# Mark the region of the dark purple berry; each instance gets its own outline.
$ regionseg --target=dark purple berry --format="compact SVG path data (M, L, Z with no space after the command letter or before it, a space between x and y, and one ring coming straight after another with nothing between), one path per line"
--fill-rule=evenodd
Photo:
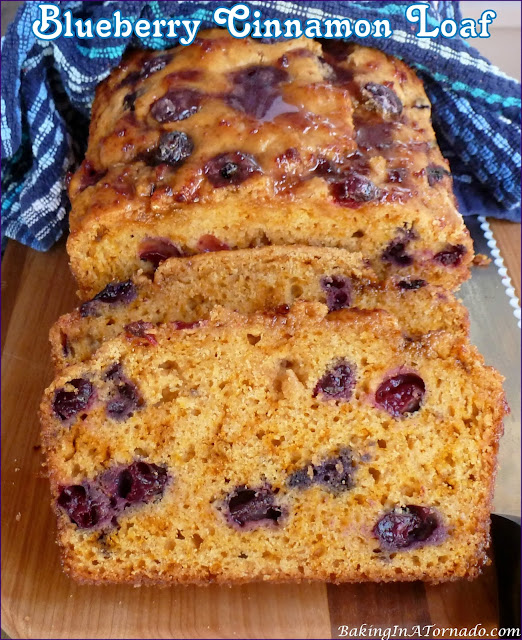
M117 495L129 503L146 502L157 496L162 495L168 478L166 468L154 464L150 464L143 461L136 461L120 473L117 482Z
M75 390L66 390L62 388L55 391L53 406L54 411L61 420L67 420L86 408L94 392L94 387L87 379L78 378L69 381L66 386L71 386Z
M311 170L312 174L322 177L328 181L333 182L341 181L345 175L351 176L353 175L363 177L369 173L370 167L367 156L357 150L345 158L343 165L335 163L323 157L319 157L315 159L315 165Z
M466 254L466 249L464 245L449 245L446 249L438 253L434 256L434 260L441 265L446 267L451 266L457 266L461 263L462 257Z
M393 183L402 183L405 181L408 171L406 168L398 167L400 168L391 169L388 173L388 182Z
M426 169L426 173L429 186L432 187L439 182L443 180L444 177L451 175L449 171L444 168L444 167L436 165L429 165Z
M402 509L392 511L384 515L377 523L373 529L373 533L380 543L382 549L388 551L398 551L403 549L421 546L425 542L435 541L435 533L440 527L440 522L435 512L430 508L413 505L408 505Z
M136 298L137 294L137 289L131 279L123 282L111 283L109 284L91 300L81 305L80 310L81 317L96 315L98 308L98 303L115 304L128 304Z
M145 79L154 73L163 69L170 62L173 57L172 54L167 53L147 59L142 64L142 69L129 72L119 84L118 88L125 86L136 84L139 80Z
M301 157L299 151L294 147L289 147L283 152L277 155L275 159L276 163L280 166L288 165L292 165L300 161Z
M65 511L72 521L80 528L85 529L94 527L101 522L106 519L109 509L109 505L105 495L93 489L88 483L81 485L73 485L63 488L58 498L58 505Z
M180 257L183 255L182 251L169 240L165 238L146 238L141 242L139 250L139 259L153 263L154 268L158 267L160 263L171 257Z
M69 341L67 334L65 334L62 330L61 334L61 338L62 352L63 356L67 358L71 353L71 349Z
M358 175L367 176L371 169L368 155L357 150L346 157L346 167L349 168L350 172L354 173Z
M107 172L106 170L99 171L95 170L93 166L89 161L85 160L82 164L81 169L79 191L80 192L84 190L88 187L95 185L100 179L104 177Z
M255 65L239 70L233 74L232 79L235 85L242 88L255 90L264 86L273 86L288 80L288 76L287 72L276 67L263 65Z
M393 139L394 123L390 122L369 123L363 122L356 122L356 140L359 147L366 151L374 149L381 150L393 146Z
M158 122L163 123L180 121L188 118L194 114L200 109L200 105L202 98L202 94L197 90L185 88L169 90L164 96L153 103L150 110L152 117Z
M199 238L197 248L200 253L221 251L225 251L230 250L230 246L227 244L221 241L212 234L205 234Z
M267 310L267 314L274 317L279 316L283 316L288 314L290 310L290 306L286 304L281 304L268 311Z
M402 113L403 105L396 93L390 88L384 85L370 82L362 88L362 93L366 100L366 104L370 109L378 111L384 115L398 116Z
M147 340L151 345L157 345L156 337L152 334L146 332L149 331L154 327L153 323L144 321L143 320L139 320L128 324L124 327L126 334L127 338L138 338Z
M400 374L389 378L382 383L377 390L375 396L377 404L391 415L397 417L418 411L420 409L425 393L425 384L421 377L416 374L409 373L407 374Z
M337 85L342 86L348 86L352 83L354 76L353 71L344 66L337 64L330 59L329 63L332 70L332 82Z
M350 307L352 298L352 282L350 278L343 276L326 276L321 279L321 287L326 293L326 303L329 311L333 311Z
M255 173L261 173L261 169L253 156L249 154L245 154L239 151L235 151L221 154L210 159L205 166L205 172L210 182L216 187L222 187L230 185L237 185L243 182Z
M149 502L158 496L162 496L169 477L166 468L142 461L136 461L126 467L119 466L110 468L88 482L63 488L58 499L58 505L64 509L74 523L81 528L91 528L117 524L117 517L128 507L134 504Z
M174 167L179 166L192 154L194 147L192 140L186 133L178 131L168 131L161 134L157 147L151 151L142 154L142 158L149 166L156 166L160 164L167 164Z
M275 493L269 485L265 485L257 489L250 489L246 487L239 487L227 497L226 502L229 517L232 522L241 527L251 523L273 522L277 523L283 514L282 508L274 504L275 500Z
M313 174L324 178L330 178L338 173L337 168L333 165L331 161L322 157L318 157L316 163L316 165L311 171Z
M255 65L239 71L232 75L234 86L232 90L226 97L227 102L234 108L258 119L264 118L276 99L281 94L277 85L288 80L288 75L286 71L270 66Z
M105 379L113 383L114 386L110 389L109 396L109 400L107 403L107 412L109 416L115 419L125 419L129 417L133 414L134 410L142 406L143 401L135 384L133 383L124 375L121 363L116 362L105 371Z
M131 382L123 379L118 382L115 391L112 392L111 397L107 404L106 410L109 417L116 420L124 420L130 417L144 403L136 386Z
M317 383L313 392L313 398L320 394L329 398L342 401L349 401L352 395L356 380L355 367L344 360L338 360L322 377Z
M279 42L284 41L284 36L280 36L278 37L266 37L256 38L256 42L261 43L259 44L264 44L268 45L269 44L273 44Z
M102 291L96 295L94 299L104 303L114 304L115 303L123 303L128 304L136 298L137 294L137 290L132 280L126 280L128 281L108 284Z
M339 455L334 457L328 458L318 465L310 463L303 468L293 473L288 479L287 483L289 487L303 489L318 484L333 492L338 492L348 490L354 486L354 480L355 466L351 449L347 448L340 451Z
M371 180L364 176L357 173L348 173L343 179L332 183L331 188L332 195L338 204L348 207L355 208L364 203L378 199L381 195L381 191Z
M406 249L410 239L405 236L404 237L393 239L387 246L381 255L381 260L392 264L399 267L408 266L413 263L413 259L406 251Z
M122 366L119 362L116 362L107 369L104 373L104 378L107 380L113 380L120 381L124 378Z
M338 62L341 62L347 59L348 55L353 51L353 44L340 40L322 38L318 40L322 47L323 51L329 56Z
M148 59L144 61L140 75L142 79L148 78L152 74L165 68L172 59L174 55L167 53Z
M420 279L413 280L401 280L397 285L400 289L407 290L415 290L423 287L427 285L427 281Z

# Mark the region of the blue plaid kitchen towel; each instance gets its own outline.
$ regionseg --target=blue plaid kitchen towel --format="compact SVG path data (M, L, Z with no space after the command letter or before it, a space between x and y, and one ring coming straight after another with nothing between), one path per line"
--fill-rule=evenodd
M38 40L31 31L31 24L39 17L38 2L25 2L2 42L1 132L2 142L2 238L13 238L38 250L48 250L67 228L68 200L64 184L64 175L78 164L85 146L90 108L96 86L118 63L127 45L158 49L172 46L178 42L163 38L136 39L99 38L81 39L60 37L52 41ZM433 120L442 151L451 164L462 214L484 214L514 220L520 219L520 85L485 59L466 41L456 38L417 39L414 35L418 26L405 21L405 11L410 2L355 1L289 2L250 0L250 8L261 10L263 19L314 18L389 19L394 34L388 39L352 38L360 43L377 47L402 59L417 70L424 82L433 107ZM74 18L110 19L117 8L127 19L189 18L202 20L201 28L215 26L213 12L217 6L233 6L236 2L139 1L117 2L65 2L57 2L63 12L71 8ZM430 27L447 18L461 20L459 2L429 2L428 22Z

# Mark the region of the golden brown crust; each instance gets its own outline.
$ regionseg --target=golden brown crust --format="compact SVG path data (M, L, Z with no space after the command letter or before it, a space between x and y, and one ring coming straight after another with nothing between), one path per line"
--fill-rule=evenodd
M66 368L47 390L41 407L43 445L47 457L54 505L61 487L91 479L113 465L128 464L137 457L155 464L166 464L173 479L160 500L130 509L118 518L118 527L103 532L77 528L61 508L57 508L59 536L66 571L77 580L91 582L233 584L254 580L287 581L425 580L429 583L479 575L489 537L489 514L504 407L501 376L488 366L464 337L436 331L415 342L404 341L396 321L384 311L341 310L327 315L321 304L298 304L289 312L244 316L219 308L198 328L176 330L174 324L150 328L157 344L130 343L124 336L105 343L90 361ZM436 507L448 535L436 544L390 554L373 552L380 545L371 532L377 518L393 506L410 504ZM279 491L278 498L288 514L280 526L237 532L218 510L223 495L240 485L259 486L263 478ZM308 461L317 462L346 444L357 461L354 488L335 494L315 486L302 490L288 488L285 478ZM415 371L423 378L427 391L419 411L395 420L371 401L382 379L399 371ZM124 422L108 419L104 412L108 368L118 361L127 380L137 384L145 404ZM51 408L55 391L76 378L89 378L96 389L96 401L84 411L85 418L62 423ZM337 357L349 359L357 373L351 401L336 403L311 395L317 380Z

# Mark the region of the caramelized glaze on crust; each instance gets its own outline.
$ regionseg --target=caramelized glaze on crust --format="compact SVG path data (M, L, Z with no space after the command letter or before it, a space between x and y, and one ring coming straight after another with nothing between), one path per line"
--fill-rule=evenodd
M404 339L396 321L384 311L343 310L328 314L325 305L299 303L289 312L244 316L217 308L207 320L192 328L175 324L147 328L152 341L123 336L105 343L91 360L64 369L46 391L41 407L43 436L65 570L77 579L88 582L171 583L326 580L335 582L377 580L421 580L432 582L476 576L486 560L490 507L504 407L501 376L487 366L465 337L437 331L414 343ZM400 393L385 395L392 381L402 384Z
M139 269L152 270L151 262L139 258L150 239L169 240L183 256L201 252L201 238L211 235L233 250L269 244L281 245L302 244L343 248L363 253L381 279L396 274L454 288L468 277L473 254L470 238L455 205L448 165L438 149L430 121L430 106L419 78L401 62L375 50L348 44L333 51L330 45L306 39L267 44L249 39L237 40L220 30L203 32L193 45L159 53L134 52L99 86L93 108L88 151L85 160L70 182L71 211L68 250L83 299L91 297L112 280L125 280Z
M132 283L136 290L136 296L126 302L113 298L105 302L96 299L61 317L50 331L51 355L57 369L87 359L103 342L123 332L126 326L137 322L160 323L177 321L191 323L207 317L216 303L245 314L284 306L290 306L296 301L314 301L327 303L330 310L352 307L368 309L382 308L397 316L404 335L415 338L432 331L447 330L456 334L467 335L469 322L466 310L450 292L420 280L393 279L385 283L377 281L374 274L364 266L362 256L341 249L273 246L255 249L206 253L184 258L170 258L158 267L152 280L142 274L132 277Z

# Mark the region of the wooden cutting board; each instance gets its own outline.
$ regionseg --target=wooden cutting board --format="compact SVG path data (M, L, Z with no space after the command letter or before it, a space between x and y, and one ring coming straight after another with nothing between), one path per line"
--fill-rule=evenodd
M213 586L206 587L136 588L124 586L97 587L76 585L61 572L47 482L42 472L37 412L42 392L52 377L47 338L49 328L59 315L72 309L76 303L74 284L69 272L63 243L43 255L10 240L3 262L2 285L2 399L2 627L13 638L334 638L339 636L339 626L345 625L352 629L363 624L375 627L405 626L410 632L418 625L469 628L481 623L488 631L497 625L498 615L494 566L487 568L482 576L473 582L462 581L438 586L426 586L421 583L378 585L371 584L336 586L319 584L285 585L255 584L233 588Z

